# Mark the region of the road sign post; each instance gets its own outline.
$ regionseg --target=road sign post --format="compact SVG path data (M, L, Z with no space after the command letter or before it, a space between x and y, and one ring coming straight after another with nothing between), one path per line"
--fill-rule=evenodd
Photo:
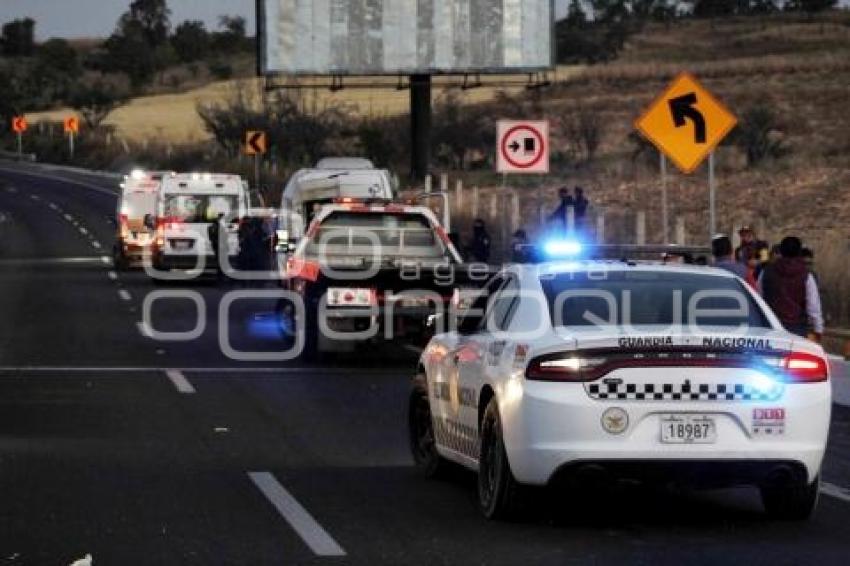
M661 189L662 201L662 219L663 241L665 245L669 244L669 211L668 202L667 179L667 162L665 154L659 151L660 161Z
M496 158L497 172L502 173L502 184L500 193L502 200L502 240L503 248L507 249L507 245L510 239L510 228L508 218L507 185L507 174L547 174L549 170L549 121L533 121L499 120L497 126L497 139ZM538 185L538 203L541 203L541 189Z
M245 154L254 158L254 173L255 189L260 190L261 164L262 156L268 151L268 141L265 131L248 131L245 133L244 148Z
M18 159L22 159L23 153L23 134L28 128L28 124L25 116L15 116L12 120L12 129L16 134L16 142Z
M709 161L709 224L712 236L716 227L715 202L714 152L717 146L738 122L735 116L691 75L682 72L635 122L635 127L685 174L691 174L707 157ZM665 242L669 236L666 184L666 163L662 156L662 208Z
M68 137L69 147L69 152L70 160L74 160L75 142L75 137L79 131L79 119L75 116L66 117L63 122L64 131Z
M713 237L716 233L716 197L714 152L709 153L709 220L709 229L710 237Z

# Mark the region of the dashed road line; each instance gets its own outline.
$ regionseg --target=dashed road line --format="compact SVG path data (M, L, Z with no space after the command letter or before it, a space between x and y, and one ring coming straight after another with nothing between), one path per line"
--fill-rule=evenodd
M97 263L101 261L99 256L92 256L90 257L70 257L36 258L6 258L0 259L0 265L25 266L54 265L82 264L91 263Z
M135 373L164 372L172 369L176 369L184 373L201 374L273 374L279 377L285 375L295 378L299 378L309 374L357 376L392 375L407 374L407 368L381 368L375 369L357 368L288 366L284 367L264 367L260 366L252 367L237 366L229 367L192 367L170 368L158 366L145 367L140 366L0 366L0 373L51 373L55 372L78 373Z
M101 261L106 265L112 265L112 259L108 256L101 256Z
M101 243L96 240L92 240L91 245L96 249L101 249L102 247Z
M53 210L57 210L60 208L53 202L49 202L48 206Z
M37 195L31 193L30 198L35 201L40 201L41 199L41 197Z
M309 513L276 479L270 472L248 472L248 476L256 486L317 556L345 556L346 552L342 548L321 526Z
M166 375L179 392L185 394L192 394L197 393L195 389L185 376L180 370L170 369L165 371Z
M116 271L109 271L107 275L108 275L109 279L114 281L118 279L118 275Z
M88 234L88 230L85 228L81 226L80 228L79 226L79 232L84 235L86 235Z
M850 503L850 490L827 482L821 482L820 492L824 494L841 500Z
M75 221L74 220L73 216L67 213L62 216L64 217L66 221L71 222Z
M125 301L129 301L133 300L131 294L126 290L122 289L118 291L118 293L121 299Z

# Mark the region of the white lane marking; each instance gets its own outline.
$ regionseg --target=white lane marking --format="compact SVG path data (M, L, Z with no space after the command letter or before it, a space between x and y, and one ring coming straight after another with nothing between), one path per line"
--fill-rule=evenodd
M820 492L824 494L841 500L850 503L850 490L838 486L827 482L821 482Z
M6 188L6 191L13 194L18 192L18 189L10 186Z
M109 196L115 198L119 196L117 191L114 191L78 180L40 173L15 169L9 169L0 167L0 171L56 181L67 184L71 184L89 189ZM116 186L118 182L116 179Z
M53 210L58 210L58 206L55 203L51 202L47 205Z
M101 256L101 261L106 265L111 265L112 263L112 259L108 256Z
M298 501L268 472L247 472L252 481L311 549L317 556L346 556L345 552L339 545L316 521Z
M358 369L334 367L195 367L167 368L159 366L148 367L130 366L19 366L0 366L0 372L18 373L25 372L40 373L63 372L114 373L124 373L163 372L173 368L186 373L209 374L268 374L287 375L296 378L314 374L355 376L394 375L404 374L408 373L408 368L398 368ZM137 325L141 333L142 323L138 321Z
M35 201L39 201L41 200L40 196L33 194L29 196L31 197L30 198Z
M180 370L171 369L165 371L166 375L179 392L185 394L195 394L195 389Z
M108 274L109 279L113 280L114 281L118 279L118 275L116 271L109 271Z
M86 235L88 234L88 230L87 229L83 227L79 227L79 232L82 234Z
M100 257L95 256L89 257L65 257L43 258L6 258L0 259L0 265L24 266L31 265L56 265L73 264L96 263L100 262Z
M148 325L140 321L136 323L138 330L143 337L151 338L152 336L151 330Z
M74 219L72 215L66 213L65 215L64 213L64 217L67 221L72 222L74 221Z
M91 243L92 246L96 249L101 249L102 247L102 246L99 241L93 240Z
M126 290L122 289L118 291L118 293L121 299L125 301L129 301L133 300L131 294Z

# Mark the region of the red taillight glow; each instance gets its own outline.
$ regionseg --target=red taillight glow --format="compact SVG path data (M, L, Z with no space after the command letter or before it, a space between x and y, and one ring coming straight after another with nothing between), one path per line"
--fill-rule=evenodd
M780 365L785 381L793 383L804 383L819 382L827 380L828 376L828 365L825 359L820 356L802 352L793 352L782 358Z
M591 381L597 379L606 371L604 367L607 361L604 357L585 357L565 355L557 356L544 356L531 361L526 371L526 378L531 380L550 381L569 381L578 382Z

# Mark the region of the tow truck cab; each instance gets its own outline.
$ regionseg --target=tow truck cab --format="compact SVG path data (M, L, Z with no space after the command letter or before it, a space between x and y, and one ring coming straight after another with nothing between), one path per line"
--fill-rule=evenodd
M446 311L459 284L467 283L470 277L468 266L463 265L460 256L432 211L428 207L343 198L321 208L310 224L308 230L282 268L283 287L301 296L304 307L303 327L295 322L305 333L305 351L350 350L361 340L407 338L424 335L429 316ZM490 276L485 265L481 266L479 286Z
M394 183L388 170L374 168L369 160L357 158L327 158L320 161L315 168L298 170L289 180L283 192L280 214L276 236L279 252L286 251L288 243L294 243L303 236L306 228L322 206L333 203L338 198L348 198L362 200L372 199L391 200L395 197Z

